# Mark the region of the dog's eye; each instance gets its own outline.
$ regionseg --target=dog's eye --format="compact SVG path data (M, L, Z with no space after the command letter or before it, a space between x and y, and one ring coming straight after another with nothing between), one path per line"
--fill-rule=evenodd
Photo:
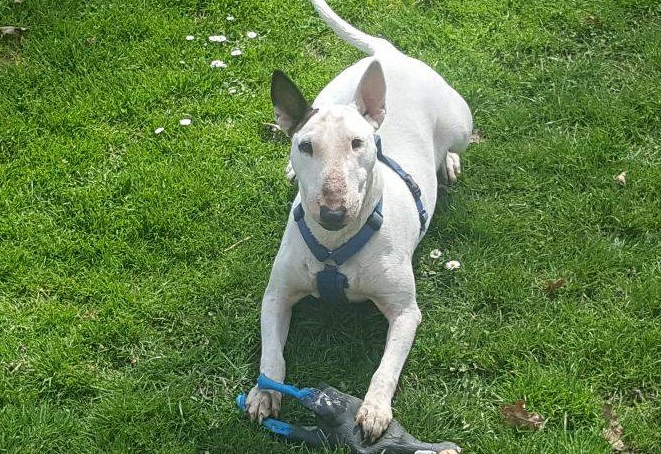
M310 142L304 141L306 142L301 142L298 147L300 152L310 155L312 155L313 149L312 150L312 145Z
M356 138L357 139L353 139L351 143L353 149L356 150L362 147L364 142L363 141L363 140Z

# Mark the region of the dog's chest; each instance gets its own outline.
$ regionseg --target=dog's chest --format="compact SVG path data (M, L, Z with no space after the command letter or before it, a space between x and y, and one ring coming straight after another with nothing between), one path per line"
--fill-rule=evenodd
M304 260L304 266L308 284L307 291L316 298L323 299L331 299L332 291L321 289L320 292L319 286L327 287L331 286L334 278L333 273L329 268L334 268L335 273L338 273L346 279L346 285L340 290L348 302L361 302L370 298L371 288L372 286L368 283L373 281L368 270L356 263L346 263L336 268L332 261L327 262L329 263L320 262L313 257ZM322 293L329 295L327 298L322 298ZM322 278L323 273L328 274Z

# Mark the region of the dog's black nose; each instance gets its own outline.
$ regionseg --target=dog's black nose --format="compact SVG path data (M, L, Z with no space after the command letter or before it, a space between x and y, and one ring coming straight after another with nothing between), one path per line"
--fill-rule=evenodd
M346 208L342 207L338 209L333 210L327 207L322 205L320 208L320 218L322 227L328 230L339 230L343 228L345 224Z

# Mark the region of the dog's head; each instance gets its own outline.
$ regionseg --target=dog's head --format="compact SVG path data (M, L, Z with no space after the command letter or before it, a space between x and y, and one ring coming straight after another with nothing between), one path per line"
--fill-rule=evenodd
M271 93L277 125L291 137L292 143L290 159L298 180L304 211L326 230L337 231L359 217L367 192L371 186L373 171L377 158L373 135L383 122L385 114L385 81L380 63L375 60L369 65L356 89L353 101L348 105L336 105L314 109L309 106L297 86L282 72L276 71L272 75Z

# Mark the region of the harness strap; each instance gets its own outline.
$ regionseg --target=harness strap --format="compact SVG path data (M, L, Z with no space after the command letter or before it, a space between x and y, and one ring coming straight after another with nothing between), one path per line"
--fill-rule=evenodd
M300 202L294 210L294 219L297 223L300 232L309 249L320 262L324 262L330 259L338 266L342 264L362 248L380 228L383 222L382 209L382 202L380 201L366 222L357 234L335 250L330 250L324 246L315 238L304 220L304 211Z
M397 162L383 154L380 136L375 135L375 141L377 149L377 158L387 166L389 167L399 175L408 187L414 199L419 215L419 220L421 225L420 230L420 234L424 233L426 229L426 225L428 218L428 214L424 208L421 198L421 190L411 175L406 172Z
M345 289L348 288L348 278L342 273L337 268L361 249L381 227L383 220L381 212L383 202L379 201L373 212L358 233L338 248L334 250L330 250L317 241L305 222L303 209L300 203L294 210L294 219L306 244L315 257L321 262L332 260L334 264L326 263L324 269L316 274L317 289L322 300L333 303L347 303Z
M331 250L322 245L314 236L305 221L305 213L300 203L294 208L293 216L304 241L317 260L325 264L324 269L316 274L317 289L321 298L327 302L342 303L347 302L345 291L348 286L348 278L337 269L366 245L374 234L380 229L383 222L382 209L382 201L380 200L366 222L356 234L337 249ZM404 181L413 196L419 215L421 235L425 231L428 215L423 206L421 198L421 190L410 175L403 170L399 164L383 154L380 137L375 135L378 159L398 174Z

